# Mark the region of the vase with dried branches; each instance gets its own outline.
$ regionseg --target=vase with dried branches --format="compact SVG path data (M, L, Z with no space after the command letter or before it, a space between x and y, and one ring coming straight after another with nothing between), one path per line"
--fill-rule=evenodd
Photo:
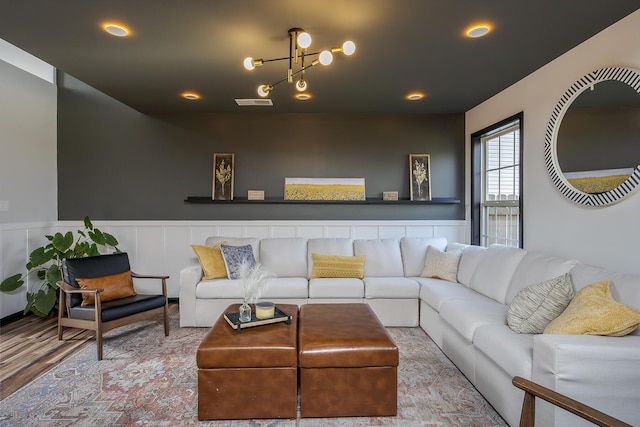
M239 309L239 318L241 322L247 322L251 320L251 316L252 310L250 304L254 304L260 297L267 285L268 280L275 276L265 269L259 264L254 264L245 260L240 265L238 270L243 292L243 302Z

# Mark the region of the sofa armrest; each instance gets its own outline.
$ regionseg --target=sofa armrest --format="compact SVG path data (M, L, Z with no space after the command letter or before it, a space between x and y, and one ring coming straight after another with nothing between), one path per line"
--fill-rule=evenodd
M532 380L537 383L633 425L640 425L640 357L640 336L613 337L578 335L558 335L543 334L534 336ZM572 425L575 421L574 416L544 402L536 408L536 419L539 425Z
M196 288L199 282L202 280L203 272L200 264L195 264L184 268L180 272L179 306L180 308L180 326L196 326Z

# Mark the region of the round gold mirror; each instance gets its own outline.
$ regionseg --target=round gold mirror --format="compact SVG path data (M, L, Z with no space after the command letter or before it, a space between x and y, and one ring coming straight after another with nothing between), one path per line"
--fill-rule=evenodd
M609 67L594 71L573 84L565 93L554 110L547 129L545 140L545 160L550 177L560 192L574 202L588 206L602 206L618 202L640 188L640 71L623 67Z

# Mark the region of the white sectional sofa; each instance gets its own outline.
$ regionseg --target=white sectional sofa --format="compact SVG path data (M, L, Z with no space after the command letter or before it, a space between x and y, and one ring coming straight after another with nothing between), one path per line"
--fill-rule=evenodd
M330 303L368 302L385 326L416 327L419 323L419 283L405 275L405 270L416 276L422 272L427 246L431 245L441 250L446 248L447 242L445 238L416 239L386 239L356 240L345 238L264 238L208 237L205 243L206 247L224 243L233 246L251 245L257 262L277 277L269 280L261 299L283 304L303 304L309 302ZM203 280L203 270L194 255L194 264L183 269L180 274L180 326L211 326L227 307L242 300L241 288L238 280L223 279ZM348 256L365 255L364 279L348 278L310 278L313 267L312 253L329 255Z
M569 273L575 291L600 280L612 280L611 289L614 299L640 311L640 276L611 272L571 260L499 245L485 248L454 243L448 245L445 238L414 238L361 240L322 238L255 239L249 238L209 237L205 243L208 247L224 242L235 246L251 244L256 260L274 275L261 299L278 303L337 302L364 302L370 304L385 326L422 327L442 350L512 427L519 423L523 392L512 385L512 376L520 376L562 393L633 425L640 425L640 331L621 337L580 335L518 334L507 325L507 310L517 293L528 286ZM180 306L181 326L210 326L229 304L241 302L240 284L227 279L202 280L202 269L194 258L194 264L182 270L180 278ZM331 255L365 255L364 279L326 278L309 278L313 267L312 253ZM428 246L441 250L461 250L456 282L422 276ZM541 426L581 426L590 424L539 400L536 404L536 425Z

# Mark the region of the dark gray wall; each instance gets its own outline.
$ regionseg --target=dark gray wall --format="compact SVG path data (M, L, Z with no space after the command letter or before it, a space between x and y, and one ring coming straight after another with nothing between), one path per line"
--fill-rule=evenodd
M270 114L262 111L241 110L236 114L181 114L152 117L141 114L68 75L60 73L58 85L58 176L60 220L76 220L88 215L95 220L323 219L464 219L464 204L448 205L342 205L338 203L305 205L279 204L221 204L197 205L184 203L186 196L211 196L213 153L235 153L235 196L245 197L248 189L265 190L265 196L283 198L284 177L365 177L367 197L381 197L382 191L398 191L400 197L409 197L408 153L427 153L431 154L432 196L464 199L464 115L378 115Z

